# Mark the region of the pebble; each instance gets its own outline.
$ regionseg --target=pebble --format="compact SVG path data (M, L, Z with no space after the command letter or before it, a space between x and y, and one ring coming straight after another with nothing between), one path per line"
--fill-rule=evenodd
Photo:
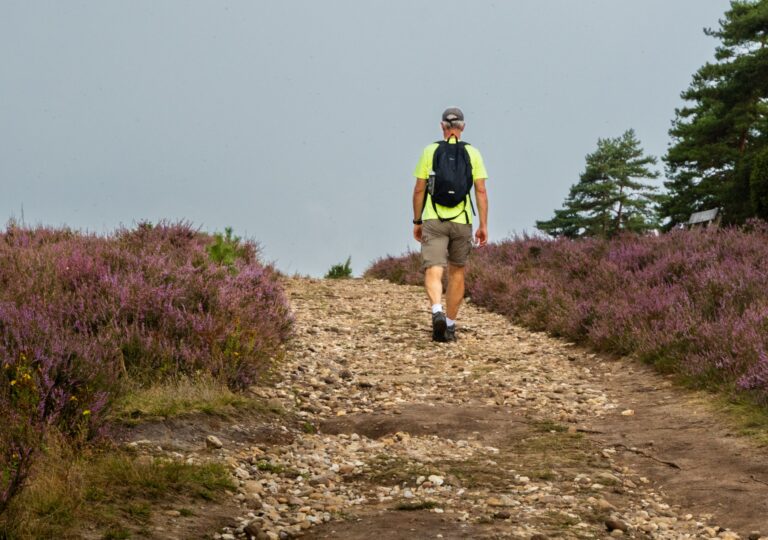
M622 483L621 479L613 474L607 472L603 472L598 474L596 478L603 484L610 485L618 485Z
M609 532L616 530L620 530L623 532L628 532L629 528L627 524L620 520L616 519L609 519L605 521L605 525Z
M430 482L435 486L442 486L444 482L444 478L441 476L434 475L430 475L428 478L429 482Z
M220 449L224 446L223 445L222 441L217 437L213 435L209 435L206 439L206 444L209 448L216 449Z
M601 498L596 501L596 506L599 510L608 511L616 511L616 507L608 501L604 499Z

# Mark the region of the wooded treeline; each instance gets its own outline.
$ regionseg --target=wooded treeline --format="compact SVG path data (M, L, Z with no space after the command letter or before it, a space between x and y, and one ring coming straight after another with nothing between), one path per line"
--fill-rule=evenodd
M644 232L661 228L668 230L688 221L692 213L718 207L724 224L740 224L753 217L768 219L768 27L768 0L734 0L716 29L705 29L706 34L719 40L714 59L703 66L694 74L690 85L681 95L686 105L676 110L670 134L672 144L663 159L666 173L664 194L651 181L659 177L659 172L651 167L657 163L656 157L646 156L632 129L620 137L598 140L596 151L586 157L586 166L577 183L572 186L562 208L549 220L536 222L537 228L551 235L571 237L588 236L610 237L621 231Z

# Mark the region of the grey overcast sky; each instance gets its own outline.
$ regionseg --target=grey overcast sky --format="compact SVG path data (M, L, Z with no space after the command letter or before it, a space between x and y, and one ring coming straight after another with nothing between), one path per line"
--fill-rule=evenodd
M439 115L446 106L459 105L467 117L465 139L481 149L489 171L491 240L532 229L535 220L550 217L582 170L585 155L594 149L597 138L617 136L632 126L649 153L659 156L666 151L670 122L694 71L713 57L716 41L702 34L703 27L714 27L729 5L728 0L368 0L205 1L201 0L0 0L0 219L24 216L27 224L63 225L101 233L145 219L185 219L210 232L232 225L236 233L260 241L265 257L286 272L318 275L350 255L358 274L373 258L418 247L410 237L412 172L422 148L439 137Z

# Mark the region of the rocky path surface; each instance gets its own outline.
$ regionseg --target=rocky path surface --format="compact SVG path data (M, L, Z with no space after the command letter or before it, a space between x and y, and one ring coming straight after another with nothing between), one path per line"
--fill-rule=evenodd
M712 419L694 407L664 379L628 361L607 361L554 338L515 327L502 317L466 305L461 314L459 341L454 344L432 344L422 290L378 281L294 279L288 285L297 320L297 334L281 372L284 379L275 386L252 389L269 402L299 416L299 428L274 427L279 436L267 442L208 441L216 458L228 461L239 481L237 523L215 534L216 539L336 538L340 539L513 538L758 538L768 532L767 456L744 442L728 446L728 433L716 431ZM732 460L727 479L717 478L719 467L698 459L696 445L705 445L714 461L730 451L744 458L748 471ZM701 432L667 447L665 433L678 433L674 424L684 418ZM713 497L685 498L683 476L688 469L696 471L697 489L713 491ZM651 406L661 407L651 425L644 425L644 411ZM753 510L739 514L734 507L743 508L750 499ZM675 451L675 462L659 451ZM737 492L748 498L730 501Z

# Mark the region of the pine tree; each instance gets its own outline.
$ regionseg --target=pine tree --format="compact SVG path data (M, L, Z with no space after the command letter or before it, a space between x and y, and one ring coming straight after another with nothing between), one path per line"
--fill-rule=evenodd
M645 232L658 226L655 214L655 205L658 201L657 188L643 181L658 178L659 173L649 168L658 161L652 156L646 156L633 130L629 130L620 137L598 140L596 151L586 156L586 166L578 182L571 187L562 209L555 211L555 216L549 220L536 222L536 228L553 236L577 237L584 236L612 237L621 231Z
M694 75L691 85L681 96L689 105L677 110L670 134L674 141L665 158L669 180L665 184L670 194L660 208L661 217L668 220L667 228L686 221L692 212L715 207L722 208L725 223L741 223L750 216L765 215L765 208L758 202L766 189L767 176L751 174L755 158L768 142L768 51L766 44L768 28L768 0L753 1L733 1L718 30L705 30L706 34L719 39L722 43L716 50L715 61L704 66Z

